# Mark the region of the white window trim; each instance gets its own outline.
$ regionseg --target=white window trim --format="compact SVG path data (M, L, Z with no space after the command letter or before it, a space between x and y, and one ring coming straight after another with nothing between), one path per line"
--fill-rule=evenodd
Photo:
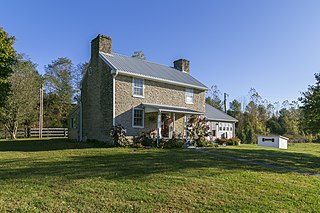
M194 89L190 88L186 88L185 91L185 103L188 104L194 104ZM192 91L192 102L187 101L187 93L189 92Z
M144 96L145 84L144 79L136 78L132 78L132 96L135 97L144 98ZM134 81L135 79L140 80L142 80L143 87L142 88L142 95L143 96L139 95L134 94Z
M132 127L135 128L144 128L144 121L145 113L143 108L141 108L135 107L137 108L133 108L132 111ZM142 110L142 126L135 126L134 123L134 110Z

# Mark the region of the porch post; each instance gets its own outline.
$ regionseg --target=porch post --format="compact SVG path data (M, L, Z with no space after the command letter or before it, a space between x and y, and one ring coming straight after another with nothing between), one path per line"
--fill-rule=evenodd
M158 113L157 124L157 147L159 147L159 141L161 133L161 112L159 109Z
M175 113L172 114L173 124L173 132L175 132Z
M232 133L233 133L232 137L236 137L235 134L235 123L233 123L232 126L233 130Z

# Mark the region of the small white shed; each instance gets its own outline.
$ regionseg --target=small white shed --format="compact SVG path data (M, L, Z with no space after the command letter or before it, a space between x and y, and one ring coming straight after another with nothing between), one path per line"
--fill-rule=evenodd
M289 139L285 137L281 136L260 136L262 135L258 136L258 145L261 146L271 147L283 149L287 149L287 144Z

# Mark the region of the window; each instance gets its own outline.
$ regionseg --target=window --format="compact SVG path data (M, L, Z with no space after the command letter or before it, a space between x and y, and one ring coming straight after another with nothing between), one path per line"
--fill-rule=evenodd
M144 80L142 79L135 79L134 77L133 82L133 96L138 97L144 97Z
M193 97L193 89L186 88L186 94L185 92L186 99L186 103L189 104L193 104L193 100L194 102Z
M213 130L212 133L213 137L216 137L216 130Z
M219 130L222 131L222 127L219 127Z
M133 111L132 126L138 128L143 128L144 126L144 110L139 108L134 108Z

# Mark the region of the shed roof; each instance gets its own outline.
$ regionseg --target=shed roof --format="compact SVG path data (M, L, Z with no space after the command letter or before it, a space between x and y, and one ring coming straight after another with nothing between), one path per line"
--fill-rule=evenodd
M206 104L205 107L205 116L208 120L213 121L220 121L233 122L237 122L238 120L219 110L208 104Z
M115 70L122 74L134 76L152 80L164 82L187 87L195 88L203 90L209 89L203 84L189 74L180 71L174 68L167 66L150 62L148 61L122 55L114 53L110 54L102 52L100 52L100 57L110 66Z

